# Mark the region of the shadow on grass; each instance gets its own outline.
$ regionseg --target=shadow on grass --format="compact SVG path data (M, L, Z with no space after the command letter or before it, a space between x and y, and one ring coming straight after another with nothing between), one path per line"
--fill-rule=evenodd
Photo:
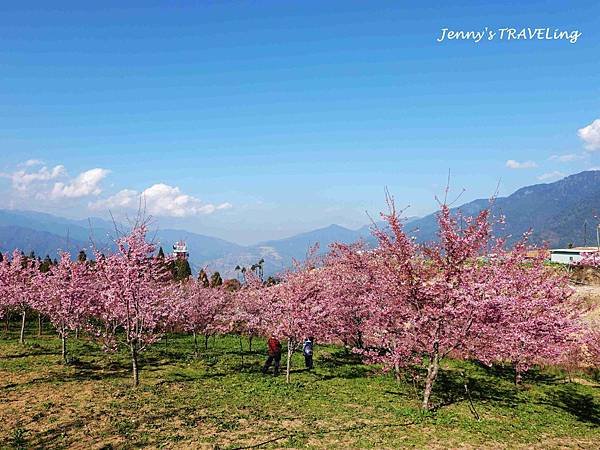
M66 383L76 381L95 381L128 377L131 372L131 368L123 363L113 361L108 364L103 365L90 361L84 361L77 359L73 359L66 367L57 361L54 366L57 370L48 375L31 379L27 381L8 384L0 387L1 390L5 390L48 383Z
M442 408L468 400L468 395L465 389L465 380L472 401L476 403L492 402L501 405L512 407L516 406L520 401L517 388L501 386L495 379L465 377L462 372L453 370L445 370L440 372L433 387L432 398L432 411L436 411ZM415 389L411 386L412 382L406 374L401 386L405 388L393 391L385 391L385 393L401 397L416 399L421 401L424 387L422 381ZM420 380L424 379L425 371L421 369Z
M480 362L474 361L473 362L476 366L484 371L488 375L506 380L514 383L516 375L514 366L496 364L498 365L488 366ZM536 368L533 368L522 374L522 382L528 382L538 384L556 384L562 381L561 377Z
M106 364L100 364L96 362L88 361L74 360L69 365L75 369L75 374L66 377L65 381L75 380L79 381L92 380L98 380L112 378L120 378L129 376L131 373L131 365L126 363L125 361L111 361Z
M456 403L467 400L467 393L465 389L465 381L472 400L477 403L490 402L507 406L512 407L516 406L519 402L518 391L512 387L506 387L492 379L467 377L466 380L464 375L457 371L442 371L439 375L434 386L434 395L438 402L434 409L436 409Z
M578 421L590 423L596 425L600 425L600 405L591 394L583 393L579 392L576 385L570 385L566 384L546 394L545 399L539 404L549 405L563 410L576 417Z
M342 350L338 350L333 352L324 354L316 358L319 365L325 367L334 368L351 365L361 365L362 363L361 359L359 355Z
M205 372L195 375L191 375L177 372L165 375L161 380L156 383L156 386L159 386L172 383L187 383L202 380L221 378L231 376L231 372Z
M555 384L545 396L543 400L535 403L560 409L574 416L577 420L595 425L600 425L600 403L589 393L582 392L579 386L575 384L557 384L559 378L551 375L542 374L538 371L534 371L533 376L527 380L535 379L537 383ZM495 378L467 377L467 385L472 401L478 404L490 402L507 407L514 407L529 400L519 395L521 391L513 385L508 383L499 383ZM465 379L460 371L447 370L440 372L433 389L434 412L440 408L468 400L464 385ZM502 378L512 381L514 372L508 368L504 368L506 376ZM388 393L402 396L408 394L399 392L388 392Z
M316 358L315 367L321 369L329 369L329 373L325 374L317 374L316 376L323 380L339 378L349 379L362 378L373 372L372 368L362 364L360 356L343 350L339 350L331 353L324 354Z
M0 356L0 360L5 359L3 360L8 360L40 356L57 355L57 351L43 350L39 351L33 350L28 350L27 352L19 353L18 354L4 355Z
M57 426L42 432L39 432L31 436L27 441L27 446L24 448L58 448L62 447L66 448L65 437L68 433L77 429L81 428L85 425L85 421L82 419L77 419L66 423L64 421Z

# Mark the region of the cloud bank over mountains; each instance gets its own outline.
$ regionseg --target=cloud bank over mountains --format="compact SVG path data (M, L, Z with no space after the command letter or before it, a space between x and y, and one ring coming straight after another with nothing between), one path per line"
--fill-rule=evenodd
M11 207L30 207L32 201L43 202L46 207L72 201L74 207L78 205L76 201L87 200L87 208L92 211L114 211L117 215L134 212L141 207L149 214L158 216L179 218L210 214L231 208L232 204L228 202L216 204L205 202L194 196L182 192L180 188L163 183L156 183L140 192L127 188L105 197L100 196L104 193L103 183L112 171L104 168L94 168L84 171L73 177L69 175L65 166L61 164L50 167L46 166L42 160L30 159L18 165L17 169L8 173L0 173L1 177L10 180L11 192Z
M131 210L140 207L152 215L171 217L187 217L202 214L211 214L219 210L229 209L233 206L227 202L216 205L211 203L204 203L199 199L181 192L179 188L162 183L158 183L151 186L140 193L135 190L125 189L118 192L114 195L102 200L89 204L91 210Z

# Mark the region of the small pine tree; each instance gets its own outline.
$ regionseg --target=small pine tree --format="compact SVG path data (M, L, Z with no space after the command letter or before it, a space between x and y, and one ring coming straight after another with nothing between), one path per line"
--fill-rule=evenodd
M234 292L239 290L240 288L241 290L242 285L240 281L236 279L228 279L223 282L223 287L226 291L230 292Z
M202 286L206 288L210 287L210 282L206 272L204 269L201 269L198 274L198 280L202 285Z
M272 276L269 276L265 282L266 286L272 286L280 283L281 280Z
M217 271L213 273L210 280L210 287L218 287L222 285L223 283L223 281L219 272Z
M159 259L163 259L164 261L165 257L165 254L163 249L161 245L161 247L159 249L157 256Z
M46 256L40 265L40 271L44 273L48 272L49 271L51 266L52 266L52 261L49 255L46 255Z
M173 266L173 272L172 270L174 280L179 281L187 280L192 274L191 268L189 263L187 259L177 259Z
M85 250L81 249L79 253L77 259L80 262L84 262L87 260L87 256Z

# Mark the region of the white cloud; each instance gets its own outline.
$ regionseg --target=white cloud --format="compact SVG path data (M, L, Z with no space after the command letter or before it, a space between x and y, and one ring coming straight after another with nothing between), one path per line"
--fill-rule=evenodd
M511 159L506 161L506 167L510 168L511 169L528 169L537 167L537 164L533 161L528 161L520 162Z
M10 174L3 174L4 177L10 178L14 189L23 193L27 193L30 189L32 185L34 185L56 179L66 175L65 167L61 165L58 165L50 169L45 166L34 172L28 172L25 170L19 170Z
M161 183L158 183L151 186L140 193L136 191L127 189L122 190L110 197L90 204L90 208L95 210L108 209L133 209L142 206L150 215L176 217L186 217L204 214L211 214L218 210L222 210L232 208L231 204L227 202L216 205L214 204L201 202L198 198L182 193L180 188Z
M583 140L585 144L585 148L589 151L596 151L600 150L600 119L596 119L590 124L578 130L578 136Z
M553 171L551 172L545 173L537 177L538 180L542 181L546 181L557 180L564 177L565 175L564 173L557 171Z
M97 168L85 171L74 178L69 177L64 165L57 165L51 168L44 165L36 170L35 166L43 164L40 160L31 159L19 164L20 169L10 173L0 173L0 177L11 179L13 191L23 198L43 200L75 199L91 195L97 195L101 194L100 182L108 175L109 171L105 169Z
M109 174L108 170L100 168L94 168L81 173L74 179L67 183L59 182L55 183L53 188L50 194L51 198L57 199L62 198L78 198L93 195L98 195L102 192L99 183Z
M26 167L30 167L35 166L42 165L45 163L41 160L37 159L30 159L26 161L22 164L22 165Z
M568 162L578 161L584 159L585 159L585 155L571 153L571 154L556 155L552 155L549 159L552 160L565 163Z
M90 204L91 209L130 209L139 205L139 193L134 190L124 189L114 195Z

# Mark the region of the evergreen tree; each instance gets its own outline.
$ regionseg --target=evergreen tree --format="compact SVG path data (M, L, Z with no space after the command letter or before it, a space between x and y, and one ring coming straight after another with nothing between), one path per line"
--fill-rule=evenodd
M189 263L187 259L176 259L173 266L173 272L172 270L174 280L178 281L187 280L192 274L191 268Z
M230 292L234 292L239 290L242 286L241 282L237 279L228 279L223 282L223 287L226 291Z
M164 249L163 251L162 245L159 249L157 256L159 258L164 260L165 256Z
M266 286L272 286L280 283L281 280L278 278L271 276L269 276L265 282Z
M77 259L80 262L84 262L87 260L87 256L85 250L81 249L79 253Z
M206 288L210 287L210 282L207 275L206 271L203 269L202 268L199 272L198 277L198 282L201 283L204 288Z
M51 266L52 266L52 261L49 255L46 255L46 256L40 265L40 271L44 273L48 272L49 271Z
M218 287L222 285L223 283L223 281L219 272L217 271L213 273L210 280L210 287Z

